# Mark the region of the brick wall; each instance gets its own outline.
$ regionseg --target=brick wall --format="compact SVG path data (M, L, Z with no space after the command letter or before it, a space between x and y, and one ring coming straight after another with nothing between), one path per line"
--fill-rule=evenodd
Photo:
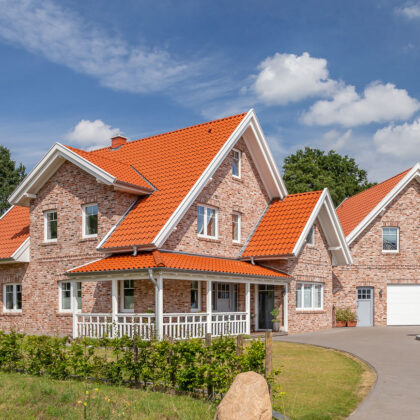
M356 286L369 286L374 287L374 325L386 325L387 301L387 284L407 284L420 283L420 183L414 180L395 198L382 215L377 216L350 246L354 262L352 266L334 267L334 300L337 307L350 307L356 311ZM396 254L390 254L382 253L382 228L386 226L398 226L400 233L400 251Z

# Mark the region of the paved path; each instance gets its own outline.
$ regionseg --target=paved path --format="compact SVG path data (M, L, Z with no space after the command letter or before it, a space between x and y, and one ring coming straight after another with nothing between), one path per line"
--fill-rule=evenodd
M349 352L368 362L377 370L378 380L372 391L350 417L353 420L420 419L420 341L415 340L415 335L420 333L420 326L418 327L386 327L364 328L338 328L320 332L295 335L284 337L276 337L275 341L287 341L325 346Z

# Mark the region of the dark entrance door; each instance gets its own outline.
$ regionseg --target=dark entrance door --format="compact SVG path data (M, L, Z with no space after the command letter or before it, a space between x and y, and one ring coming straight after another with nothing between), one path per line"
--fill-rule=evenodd
M270 285L259 285L258 302L258 328L262 330L267 330L272 329L272 317L271 313L274 308L274 286Z

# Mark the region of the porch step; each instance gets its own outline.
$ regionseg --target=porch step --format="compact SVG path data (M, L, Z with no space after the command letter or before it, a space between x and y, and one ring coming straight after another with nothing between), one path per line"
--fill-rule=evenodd
M263 332L253 332L250 334L251 338L265 337L265 331L261 331ZM281 336L287 336L288 334L289 333L282 331L278 331L280 332L272 332L272 336L274 337Z

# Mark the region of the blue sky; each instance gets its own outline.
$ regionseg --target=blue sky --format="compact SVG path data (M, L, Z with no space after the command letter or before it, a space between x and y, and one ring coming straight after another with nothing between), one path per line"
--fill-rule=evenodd
M379 0L328 1L172 1L126 0L121 2L111 1L0 0L0 142L12 150L13 157L31 168L56 140L86 149L107 144L111 135L120 132L133 139L171 130L254 108L280 167L284 156L304 146L332 149L355 158L368 171L371 180L379 181L407 168L420 159L420 2Z

